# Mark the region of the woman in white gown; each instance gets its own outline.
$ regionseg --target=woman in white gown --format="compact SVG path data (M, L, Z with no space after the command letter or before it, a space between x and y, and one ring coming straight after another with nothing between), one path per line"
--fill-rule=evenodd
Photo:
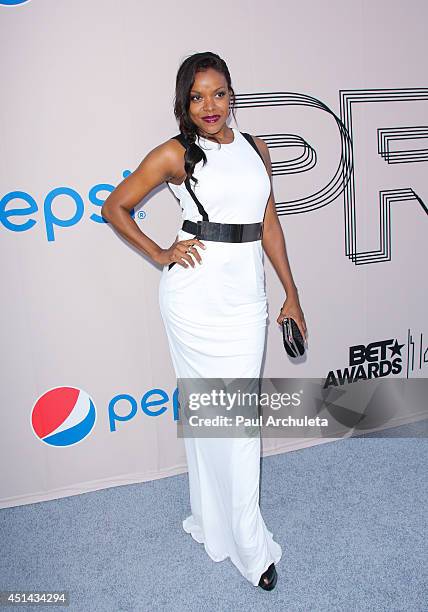
M103 207L103 214L126 237L163 266L159 289L159 303L177 379L246 379L259 377L265 341L267 306L264 284L263 249L267 252L283 283L287 296L277 321L291 315L306 338L306 326L289 266L281 227L278 220L271 190L269 153L264 142L225 125L235 98L225 61L215 54L207 52L190 56L180 65L176 85L175 114L180 124L180 134L150 152L135 173L123 181L109 197ZM281 558L282 549L266 526L259 508L260 437L199 437L195 434L184 438L188 466L191 514L183 521L183 528L198 542L203 544L208 555L216 562L228 557L250 583L268 590L274 588L277 580L276 565ZM165 180L181 204L183 225L170 249L162 249L128 222L125 214L161 180Z

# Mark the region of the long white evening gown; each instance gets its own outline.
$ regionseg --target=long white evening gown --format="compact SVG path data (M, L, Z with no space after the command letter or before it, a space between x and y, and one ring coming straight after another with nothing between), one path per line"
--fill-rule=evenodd
M177 378L259 378L266 334L267 304L264 283L263 251L261 240L239 243L216 242L201 239L207 249L198 249L203 263L187 268L177 264L172 267L164 265L159 286L159 303ZM257 587L261 575L272 562L278 563L282 554L281 546L275 542L262 517L259 505L260 437L219 438L184 437L188 468L191 514L183 522L183 528L198 542L203 544L208 555L216 562L229 557L244 577ZM270 191L270 180L263 162L251 145L237 129L232 128L235 137L232 143L220 145L204 138L197 138L197 144L204 150L208 160L204 167L200 161L193 172L199 182L192 189L213 222L228 223L253 223L262 222ZM201 216L185 185L167 184L181 203L182 219L200 220ZM179 228L178 240L195 237Z

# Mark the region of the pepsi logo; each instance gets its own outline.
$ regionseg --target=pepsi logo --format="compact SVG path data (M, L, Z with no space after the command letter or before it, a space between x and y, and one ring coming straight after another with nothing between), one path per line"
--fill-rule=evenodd
M36 400L31 415L31 423L33 431L37 438L48 445L56 447L65 447L79 443L91 433L96 421L96 411L94 402L84 390L73 387L56 387L47 391Z

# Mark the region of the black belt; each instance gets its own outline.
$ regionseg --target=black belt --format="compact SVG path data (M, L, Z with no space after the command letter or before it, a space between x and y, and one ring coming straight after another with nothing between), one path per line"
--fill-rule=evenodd
M259 240L262 238L263 222L252 223L248 224L233 224L212 222L203 220L195 222L188 220L184 220L182 227L183 230L189 233L194 234L196 238L203 240L238 243Z

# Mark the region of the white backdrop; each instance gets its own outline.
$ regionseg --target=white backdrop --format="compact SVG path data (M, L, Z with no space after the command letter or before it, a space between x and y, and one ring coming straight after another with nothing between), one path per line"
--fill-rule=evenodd
M238 1L217 0L214 13L192 2L144 2L137 0L33 0L11 7L0 1L2 61L1 163L2 347L1 507L8 507L186 472L183 439L177 439L173 396L176 384L158 305L159 268L123 240L100 218L100 206L110 190L154 147L179 132L172 111L176 70L190 53L211 50L227 61L238 100L237 127L267 140L274 165L274 189L290 261L308 326L309 344L306 358L295 364L286 356L276 318L285 296L269 260L265 259L270 317L263 373L265 377L325 377L332 371L339 377L349 363L350 346L397 339L401 349L401 377L427 377L426 315L428 92L426 65L426 26L428 7L425 1L370 0ZM164 248L174 242L181 210L165 184L150 195L135 212L138 226ZM312 439L264 439L264 454L283 452L320 442Z

